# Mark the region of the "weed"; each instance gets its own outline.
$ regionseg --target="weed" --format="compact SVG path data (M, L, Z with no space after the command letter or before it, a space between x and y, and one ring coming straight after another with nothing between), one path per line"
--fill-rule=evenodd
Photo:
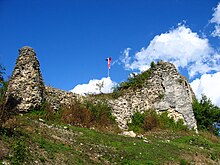
M165 95L164 93L160 93L158 96L159 100L163 99Z
M47 162L46 161L45 157L41 156L40 155L39 160L43 163Z
M179 78L178 81L181 85L182 84L184 80L182 79L184 78Z
M180 165L189 165L189 163L187 163L187 161L183 159L180 160Z
M29 160L29 154L30 156L29 151L30 153L28 146L25 141L25 138L24 137L20 137L20 139L18 141L14 142L11 148L12 148L13 152L13 157L11 159L11 163L14 164L23 164L24 162Z
M211 154L210 152L210 158L215 161L217 160L217 154L212 152Z

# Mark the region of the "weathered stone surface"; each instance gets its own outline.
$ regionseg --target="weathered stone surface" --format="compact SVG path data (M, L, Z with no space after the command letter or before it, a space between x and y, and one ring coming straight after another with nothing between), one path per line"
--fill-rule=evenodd
M13 107L16 107L17 111L21 112L25 112L30 110L36 108L40 107L42 102L44 98L43 96L44 94L44 84L42 78L42 76L40 70L40 65L35 52L31 47L25 46L19 50L19 56L17 59L15 67L12 75L9 81L7 92L6 94L7 98L7 104L14 104Z
M45 98L48 103L50 103L51 107L56 111L60 109L61 107L61 105L69 106L70 105L77 100L78 101L82 101L83 97L83 96L78 95L71 92L69 92L58 89L51 87L46 86L45 89Z
M122 134L122 135L130 137L136 137L136 134L132 131L124 131Z
M108 100L108 104L112 107L113 111L113 115L115 116L120 128L127 129L127 123L131 122L131 118L134 113L138 111L138 112L142 112L146 111L150 109L155 109L158 113L162 112L167 111L170 117L173 117L176 121L182 118L186 125L191 129L197 129L196 121L194 115L192 108L192 103L193 97L195 97L193 92L189 84L186 79L180 75L174 65L170 63L161 61L158 65L155 66L152 70L151 76L146 80L146 84L141 88L134 91L132 89L128 89L125 94L117 99L113 100Z

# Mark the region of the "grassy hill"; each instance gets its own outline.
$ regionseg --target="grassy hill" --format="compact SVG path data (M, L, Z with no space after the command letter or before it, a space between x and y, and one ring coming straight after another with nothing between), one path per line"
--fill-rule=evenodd
M0 129L0 164L83 164L166 164L220 164L220 139L217 137L206 132L198 134L194 132L186 131L161 130L155 129L147 132L134 138L122 136L118 130L110 131L106 128L105 132L92 128L86 128L68 125L53 119L42 119L43 116L38 114L30 113L28 114L15 116L6 122L5 127Z

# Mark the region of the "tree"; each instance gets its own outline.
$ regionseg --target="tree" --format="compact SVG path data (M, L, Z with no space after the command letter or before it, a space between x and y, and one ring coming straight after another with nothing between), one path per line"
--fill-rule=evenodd
M95 89L99 90L100 93L103 94L102 90L104 87L104 81L98 81L100 82L96 83L96 87L98 87Z
M0 87L2 87L4 81L4 77L3 76L5 73L5 69L0 63Z
M197 121L198 129L201 130L207 130L211 131L212 129L212 124L215 122L219 120L220 108L212 104L211 100L209 99L204 95L202 95L202 98L199 102L196 98L193 102L193 110L195 117Z
M150 65L152 69L153 68L154 68L156 64L155 64L153 60Z
M0 127L2 123L1 122L3 122L7 117L7 116L5 112L6 99L5 95L6 93L8 83L9 82L4 80L4 76L3 76L5 73L5 68L0 64Z
M4 78L3 76L5 73L5 69L0 63L0 101L2 104L2 100L5 92L6 81L5 83Z

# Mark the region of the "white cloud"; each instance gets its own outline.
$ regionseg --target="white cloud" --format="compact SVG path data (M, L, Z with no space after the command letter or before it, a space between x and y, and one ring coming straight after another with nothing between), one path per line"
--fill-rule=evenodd
M213 16L211 20L210 21L210 22L215 24L215 29L212 33L212 36L215 37L217 36L220 37L220 4L219 2L217 6L214 10L214 12L212 16Z
M131 56L130 58L129 53L131 49L132 48L126 48L123 53L122 58L121 56L120 61L124 64L124 68L127 70L131 69L130 68L130 64Z
M113 81L112 81L110 77L104 77L100 80L96 79L90 80L88 84L80 84L74 87L75 88L71 90L71 92L83 95L88 94L99 94L100 92L99 87L96 85L99 84L101 85L103 82L103 87L101 88L101 92L104 93L111 93L113 89L111 88L117 85L118 84Z
M212 48L209 44L208 39L199 37L199 35L183 25L178 25L178 27L169 31L169 32L165 33L155 36L147 47L148 48L143 48L133 56L133 62L129 54L130 49L126 49L124 53L124 57L121 61L125 64L125 68L128 69L134 70L136 69L142 71L147 69L152 61L156 61L161 60L168 61L174 63L176 67L181 68L187 68L190 78L191 78L197 74L202 74L207 73L211 71L220 71L220 68L218 64L220 59L218 54L214 54L214 50Z
M220 72L218 72L214 74L206 74L202 75L200 79L196 79L190 83L191 86L198 99L201 99L201 95L204 94L209 98L211 99L212 103L220 107L220 90L219 86L220 78Z

